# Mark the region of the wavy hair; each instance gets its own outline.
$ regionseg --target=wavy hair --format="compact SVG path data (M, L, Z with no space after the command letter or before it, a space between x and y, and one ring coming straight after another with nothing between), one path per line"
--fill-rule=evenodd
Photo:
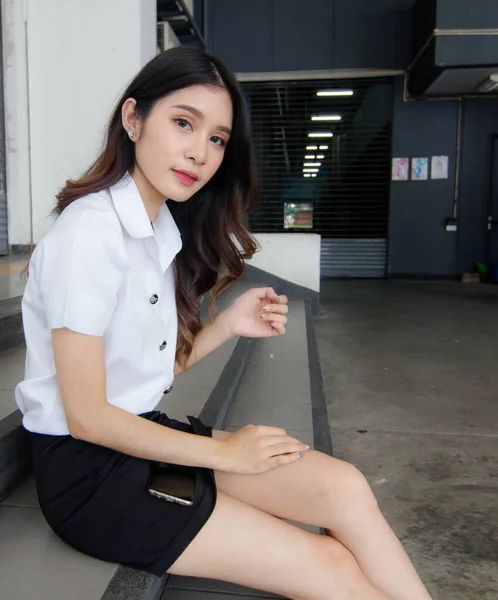
M194 339L202 327L199 304L199 299L210 290L209 316L217 295L244 273L245 258L250 258L259 247L242 223L242 217L256 203L256 178L249 117L242 91L232 72L221 60L195 47L180 46L159 54L146 65L131 82L117 103L107 127L102 150L98 157L80 179L68 181L56 196L57 202L52 214L58 216L70 204L79 198L112 186L133 169L135 163L134 146L123 127L121 113L124 102L130 97L136 100L135 111L144 123L158 100L178 90L195 85L204 85L229 92L233 109L232 134L227 144L222 164L209 182L186 202L169 202L168 206L181 233L183 245L174 262L178 319L178 335L176 359L184 366L192 351Z

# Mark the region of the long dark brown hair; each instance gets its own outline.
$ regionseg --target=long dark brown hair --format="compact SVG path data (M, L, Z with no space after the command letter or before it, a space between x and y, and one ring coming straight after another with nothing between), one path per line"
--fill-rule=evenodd
M242 223L242 216L254 205L256 198L256 177L249 119L243 94L232 72L221 60L195 47L180 46L157 55L135 77L118 101L106 130L106 135L101 153L80 179L68 181L56 197L57 201L53 214L57 217L71 203L81 197L114 185L135 165L134 146L123 127L121 111L126 98L134 98L136 102L135 111L144 123L158 99L192 85L203 85L227 90L231 98L233 109L232 134L227 145L222 164L209 182L186 202L168 202L168 206L182 235L183 246L175 260L175 271L178 324L177 360L184 365L192 351L194 339L202 327L199 305L199 298L211 290L210 309L214 306L216 296L244 273L244 259L251 257L259 247Z

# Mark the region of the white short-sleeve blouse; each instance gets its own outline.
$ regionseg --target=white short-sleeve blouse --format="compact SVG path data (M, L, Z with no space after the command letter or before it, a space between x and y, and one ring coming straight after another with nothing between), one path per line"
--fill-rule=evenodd
M107 401L136 415L155 409L165 391L172 386L177 336L177 318L173 261L182 246L180 233L166 203L162 206L152 225L133 178L127 174L118 184L106 190L80 198L70 204L56 220L49 231L37 245L30 262L30 272L22 302L22 317L27 348L24 380L15 388L16 401L23 416L23 424L30 431L54 435L65 435L69 433L56 377L51 335L51 329L66 328L84 334L104 337L105 348Z

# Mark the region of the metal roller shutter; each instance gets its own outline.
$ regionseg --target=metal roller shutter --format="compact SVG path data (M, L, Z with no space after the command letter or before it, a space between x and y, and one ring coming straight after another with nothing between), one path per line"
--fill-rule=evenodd
M390 177L393 87L391 79L356 79L338 80L317 80L243 83L251 118L259 174L260 200L257 210L249 216L250 229L256 233L312 232L322 235L321 275L327 277L385 277L387 260L387 235ZM314 137L325 133L329 137Z

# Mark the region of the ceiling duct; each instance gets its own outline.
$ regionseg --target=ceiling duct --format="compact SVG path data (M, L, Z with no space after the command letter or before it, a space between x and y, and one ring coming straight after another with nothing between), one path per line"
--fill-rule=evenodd
M498 0L416 0L414 7L414 42L415 50L413 60L408 72L408 90L412 96L437 97L457 97L482 93L498 95L497 77L498 73Z

